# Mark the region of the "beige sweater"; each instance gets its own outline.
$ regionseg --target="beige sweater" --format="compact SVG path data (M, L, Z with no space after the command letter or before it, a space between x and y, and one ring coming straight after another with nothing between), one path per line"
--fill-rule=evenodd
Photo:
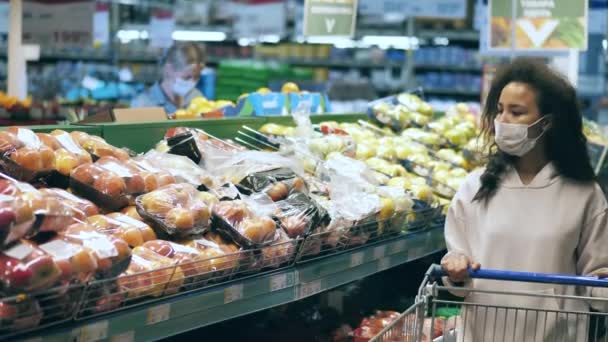
M449 252L459 252L469 256L484 268L532 272L587 275L600 268L608 266L608 205L600 187L595 184L582 184L560 177L552 164L548 164L536 176L530 184L524 185L513 167L505 173L498 191L486 205L482 202L471 200L479 189L482 170L471 173L454 198L448 213L445 229L445 237ZM493 340L493 336L513 335L515 341L551 341L557 336L570 336L564 341L583 341L586 328L586 317L579 315L544 314L533 310L517 312L513 309L476 311L469 307L469 317L464 317L466 322L464 340L471 341ZM504 296L470 292L465 301L469 303L478 303L516 308L587 311L589 307L589 302L540 297ZM603 289L588 290L554 285L474 280L467 285L477 290L520 291L534 292L543 295L561 294L574 295L591 295L595 297L608 297L608 291ZM604 311L608 306L594 302L593 307Z

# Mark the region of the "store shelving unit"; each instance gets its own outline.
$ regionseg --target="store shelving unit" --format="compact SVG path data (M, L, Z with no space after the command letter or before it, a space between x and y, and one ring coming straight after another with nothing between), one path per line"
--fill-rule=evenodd
M422 257L444 250L443 225L437 225L426 230L405 234L393 239L367 245L341 253L313 259L279 271L244 278L210 288L159 300L136 307L103 315L95 318L78 321L24 336L25 340L32 342L45 341L88 341L109 340L113 341L156 340L279 305L300 300Z
M445 96L466 97L468 98L479 97L479 91L471 91L454 89L432 88L424 88L424 93L428 95Z
M455 72L472 73L481 74L482 70L482 66L469 66L447 65L421 64L418 64L414 66L415 71L424 72L428 71L451 72Z

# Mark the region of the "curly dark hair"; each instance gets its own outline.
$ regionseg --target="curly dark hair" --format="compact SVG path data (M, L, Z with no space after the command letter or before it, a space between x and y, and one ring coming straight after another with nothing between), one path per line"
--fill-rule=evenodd
M553 162L560 175L569 179L581 182L591 182L595 180L594 172L591 166L586 144L587 140L583 133L582 124L582 116L579 108L575 89L567 80L540 60L528 58L518 58L498 71L490 87L484 107L482 117L482 136L487 144L492 144L485 171L481 177L481 186L472 201L488 201L498 190L502 176L508 168L517 158L500 151L494 142L494 120L498 113L498 106L499 98L504 87L512 82L519 82L524 83L531 87L536 93L536 100L541 116L552 114L552 123L546 134L546 155L549 161Z

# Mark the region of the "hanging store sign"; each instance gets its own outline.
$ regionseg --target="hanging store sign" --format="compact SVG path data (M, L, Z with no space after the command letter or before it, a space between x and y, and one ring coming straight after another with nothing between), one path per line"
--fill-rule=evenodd
M149 41L149 46L156 48L168 48L172 46L173 42L173 33L175 29L175 18L171 10L163 9L155 9L151 15L148 27Z
M434 0L414 1L392 0L359 0L359 12L362 16L391 17L399 16L401 20L410 17L440 18L447 19L462 19L466 17L467 4L467 0Z
M286 34L287 16L287 10L285 1L276 1L272 2L268 2L248 4L234 3L233 5L234 33L237 38L259 38L265 36L273 36L278 38L282 37Z
M304 9L304 36L331 36L354 37L357 9L357 0L305 0Z
M489 0L489 45L491 49L532 50L561 50L574 49L585 50L587 46L587 28L588 4L586 0L516 0L512 1L498 0Z
M22 24L23 34L23 43L28 44L38 44L44 46L90 46L93 41L93 18L95 11L95 1L84 0L82 1L58 1L54 2L24 1L23 6L23 20Z

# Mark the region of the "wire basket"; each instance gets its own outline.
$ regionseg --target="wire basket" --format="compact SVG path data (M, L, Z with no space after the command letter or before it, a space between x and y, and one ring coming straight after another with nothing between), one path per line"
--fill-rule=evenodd
M75 314L84 292L85 284L79 284L77 285L66 285L26 295L22 294L17 295L0 299L0 340L3 340L13 336L45 328L65 322L71 321Z

